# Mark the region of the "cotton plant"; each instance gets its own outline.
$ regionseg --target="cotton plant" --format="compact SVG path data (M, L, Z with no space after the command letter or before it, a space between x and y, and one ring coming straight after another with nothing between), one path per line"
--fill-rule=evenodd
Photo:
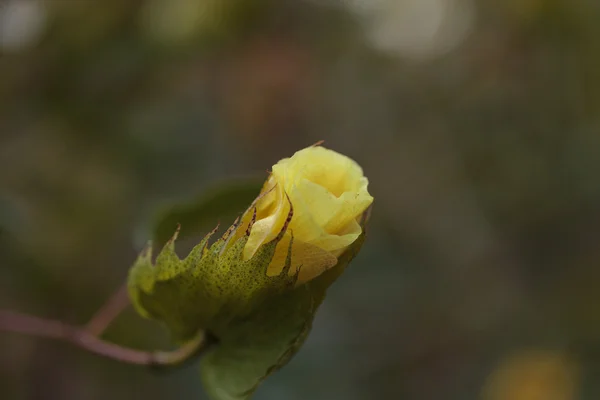
M206 391L212 400L248 400L264 379L286 364L302 345L309 333L315 313L324 299L326 290L341 274L360 249L364 241L366 224L373 199L368 190L368 181L359 165L348 157L316 144L300 151L274 165L260 192L238 219L218 238L210 243L217 230L208 233L183 259L175 253L178 228L154 258L152 245L148 244L130 269L126 290L132 303L140 316L162 322L180 348L172 352L143 352L123 348L104 342L91 332L71 327L53 335L42 335L68 340L93 352L124 361L145 365L164 366L175 365L200 355L200 376ZM0 328L26 333L37 333L31 317L0 313ZM45 322L39 318L37 329Z

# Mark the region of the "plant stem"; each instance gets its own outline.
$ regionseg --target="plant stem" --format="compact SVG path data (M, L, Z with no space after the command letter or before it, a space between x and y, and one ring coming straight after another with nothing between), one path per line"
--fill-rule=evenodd
M100 336L115 318L130 304L127 289L127 285L123 284L95 314L88 323L86 327L87 331L95 336Z
M53 320L31 316L8 310L0 310L0 331L6 331L65 341L75 345L93 353L126 363L149 366L175 366L184 362L192 357L205 347L206 342L204 332L200 332L196 337L174 351L161 351L151 352L138 350L120 346L100 339L86 329Z

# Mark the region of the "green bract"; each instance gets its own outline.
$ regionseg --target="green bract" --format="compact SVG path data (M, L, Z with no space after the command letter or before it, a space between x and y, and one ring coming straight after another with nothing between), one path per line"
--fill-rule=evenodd
M364 239L364 232L340 257L337 265L306 284L296 286L297 273L289 273L291 262L291 242L288 251L286 266L279 276L268 277L266 272L278 243L287 229L294 212L290 203L290 212L281 231L274 240L263 245L250 260L242 261L242 252L247 241L254 219L245 228L236 222L210 246L208 242L215 231L210 233L182 260L176 254L174 248L177 233L166 243L153 264L151 245L144 249L130 271L128 283L130 296L137 311L145 317L163 322L178 343L183 343L195 337L201 329L216 339L217 344L208 349L201 362L201 375L206 390L213 400L237 400L249 398L263 379L289 361L304 341L310 329L315 312L324 298L326 289L341 273L360 248ZM236 235L237 229L245 229L245 235Z

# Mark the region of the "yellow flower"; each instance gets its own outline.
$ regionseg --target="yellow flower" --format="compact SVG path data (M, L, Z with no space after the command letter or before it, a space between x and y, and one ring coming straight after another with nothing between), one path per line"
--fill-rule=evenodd
M294 209L294 214L284 238L279 242L274 256L268 268L267 276L275 276L280 274L284 266L290 239L293 234L291 275L299 270L298 284L309 281L328 269L336 265L338 256L361 235L362 229L357 221L373 201L373 197L367 192L368 181L359 165L349 158L334 151L318 146L313 146L297 152L290 158L283 159L273 166L272 171L262 190L256 205L257 216L243 253L244 260L251 259L260 246L274 239L283 226L289 211L286 193ZM243 219L249 220L248 213Z

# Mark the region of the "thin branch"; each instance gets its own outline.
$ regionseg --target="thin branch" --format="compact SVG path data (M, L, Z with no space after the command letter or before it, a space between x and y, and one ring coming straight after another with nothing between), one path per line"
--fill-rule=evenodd
M206 345L205 335L202 331L193 339L174 351L166 351L148 352L120 346L100 339L85 329L53 320L36 317L6 310L0 310L0 331L6 331L65 341L96 354L126 363L149 366L175 366L184 362L200 352Z
M114 319L130 304L127 289L127 285L123 284L109 299L89 321L86 327L87 331L95 336L100 336L107 328Z

